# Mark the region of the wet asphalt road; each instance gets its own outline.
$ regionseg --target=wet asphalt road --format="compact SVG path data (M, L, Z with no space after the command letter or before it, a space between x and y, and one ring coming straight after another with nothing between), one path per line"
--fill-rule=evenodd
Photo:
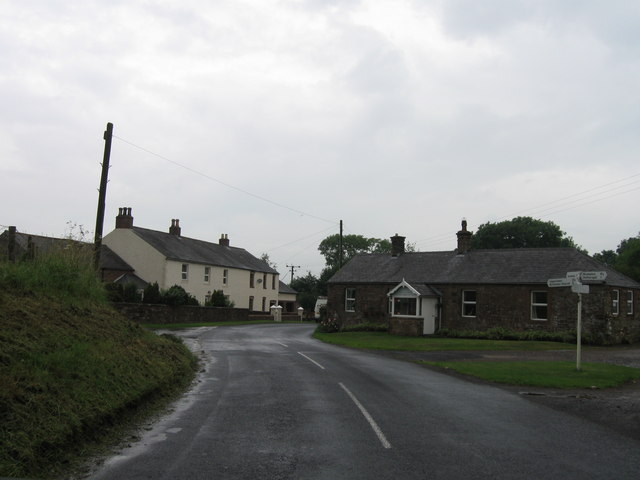
M482 479L603 478L632 479L640 478L640 443L589 422L527 401L515 394L490 386L470 383L391 358L322 344L310 338L314 325L272 325L190 329L179 334L197 351L203 352L205 367L196 386L174 408L136 443L108 461L89 478L96 479Z

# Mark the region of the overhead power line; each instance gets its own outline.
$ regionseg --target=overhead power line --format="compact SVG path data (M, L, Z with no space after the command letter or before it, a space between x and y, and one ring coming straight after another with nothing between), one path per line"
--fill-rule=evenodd
M501 217L493 221L498 222L520 216L526 213L544 218L555 214L595 203L635 191L640 190L640 186L636 188L634 184L640 183L640 172L615 181L610 182L579 192L533 207ZM416 241L417 246L436 245L451 241L456 232L450 232L439 234ZM617 190L626 188L632 186L633 187L614 193ZM611 188L612 185L618 185Z
M174 165L184 169L190 172L203 177L207 179L218 183L226 187L237 191L267 203L293 212L305 216L329 223L334 224L338 224L338 222L320 217L288 206L274 201L225 182L186 165L182 164L146 148L142 147L119 136L113 135L113 137L127 144Z

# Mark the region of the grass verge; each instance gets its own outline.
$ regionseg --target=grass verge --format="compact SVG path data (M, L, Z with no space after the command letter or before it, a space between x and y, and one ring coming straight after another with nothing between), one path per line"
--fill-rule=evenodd
M173 394L181 387L186 386L194 376L197 360L179 340L165 336L158 336L118 314L105 301L104 289L90 268L75 258L50 257L12 264L0 262L0 402L0 477L55 478L62 475L87 452L87 446L100 441L111 428L120 424L143 406Z
M581 370L577 372L575 362L549 361L531 361L509 362L483 361L450 361L448 362L418 362L418 363L445 369L450 369L462 374L469 375L488 381L516 385L567 389L572 388L606 388L619 386L630 381L640 379L640 369L602 363L582 363Z
M489 340L450 338L416 337L407 337L391 335L383 332L353 332L321 333L315 332L313 337L327 343L355 348L406 351L435 351L456 350L461 351L480 350L497 351L520 350L526 351L547 350L558 350L575 349L575 345L571 344L555 342L531 341Z

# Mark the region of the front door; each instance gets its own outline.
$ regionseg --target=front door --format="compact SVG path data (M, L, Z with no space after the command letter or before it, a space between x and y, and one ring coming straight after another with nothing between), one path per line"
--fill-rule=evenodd
M438 316L438 299L435 297L422 297L422 315L424 320L423 323L423 334L427 335L435 333Z

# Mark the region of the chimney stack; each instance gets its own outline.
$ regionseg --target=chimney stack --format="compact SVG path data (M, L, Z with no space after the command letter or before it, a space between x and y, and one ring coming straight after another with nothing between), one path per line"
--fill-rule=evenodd
M391 237L391 255L395 257L405 253L405 238L407 238L403 236L399 236L396 232L395 236Z
M461 230L457 232L457 254L464 254L471 249L471 245L472 233L467 230L467 221L463 217L461 226L462 226Z
M9 226L8 233L8 260L11 262L15 262L16 258L16 242L17 226Z
M179 219L172 219L171 221L171 225L169 231L169 233L173 235L180 236L181 234L181 228L179 225Z
M219 240L219 245L228 247L230 244L227 234L221 234L221 236Z
M133 218L131 214L132 209L129 207L119 208L119 213L116 218L116 222L115 229L122 228L129 228L129 229L133 227Z

